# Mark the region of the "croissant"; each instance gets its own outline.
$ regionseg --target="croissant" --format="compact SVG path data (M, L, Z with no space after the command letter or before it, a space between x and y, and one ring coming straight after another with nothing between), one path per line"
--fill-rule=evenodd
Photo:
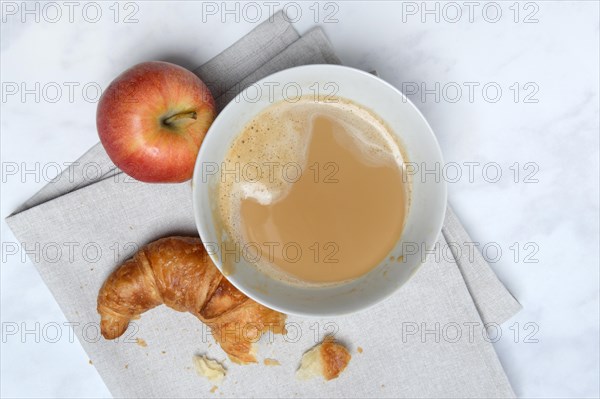
M286 316L259 304L246 296L234 287L220 272L212 262L199 238L183 237L167 237L153 242L140 249L134 256L112 272L99 291L97 305L97 310L101 317L101 333L107 339L114 339L122 335L128 327L130 320L150 309L162 304L181 312L189 311L209 327L213 336L232 361L242 364L257 361L253 352L253 345L269 328L274 333L284 334Z

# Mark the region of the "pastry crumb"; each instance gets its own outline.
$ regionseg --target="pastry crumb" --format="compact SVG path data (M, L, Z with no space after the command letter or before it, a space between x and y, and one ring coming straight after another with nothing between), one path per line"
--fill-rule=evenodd
M197 374L206 378L210 381L218 382L222 381L226 374L226 370L221 363L217 362L216 360L210 359L204 355L194 355L193 360L194 366Z
M211 393L213 393L219 388L216 386L217 385L213 386L210 390Z
M129 365L127 364L125 364L124 367L126 369L128 369Z
M281 365L279 361L275 359L269 358L265 358L263 362L264 362L264 365L269 366L279 366Z
M139 346L143 347L147 347L148 346L146 341L144 339L140 338L136 338L136 342Z
M91 359L87 362L91 365L93 365L93 363Z
M344 346L336 342L333 337L327 336L322 342L306 352L301 359L301 364L296 373L296 377L303 380L321 376L328 381L337 378L347 366L351 358L350 354Z
M357 349L358 353L363 353L363 348L359 346Z

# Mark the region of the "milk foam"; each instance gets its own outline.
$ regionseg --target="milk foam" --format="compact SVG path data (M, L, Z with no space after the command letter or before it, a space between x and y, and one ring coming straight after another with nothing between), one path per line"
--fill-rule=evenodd
M242 233L240 207L243 199L252 198L264 205L272 204L285 197L293 185L298 168L303 173L310 173L306 164L307 153L311 138L311 129L314 118L323 115L336 121L352 134L352 140L357 140L363 156L363 160L372 165L379 165L394 162L403 170L403 158L400 146L387 125L370 111L346 99L335 98L335 102L322 100L316 101L314 97L307 96L294 103L285 100L274 104L253 118L232 143L222 166L222 177L218 192L219 198L219 212L230 238L237 243L245 243ZM261 170L260 176L255 172Z

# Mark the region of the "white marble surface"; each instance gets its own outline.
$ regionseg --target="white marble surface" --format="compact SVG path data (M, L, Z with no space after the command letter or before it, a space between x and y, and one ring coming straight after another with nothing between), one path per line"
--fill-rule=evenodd
M433 89L439 81L439 100L433 91L423 99L420 92L409 95L428 119L438 137L447 161L462 164L462 179L449 185L449 199L475 241L498 244L503 256L492 267L525 308L503 326L503 336L494 344L518 397L599 397L599 225L598 171L599 167L599 9L596 1L500 3L473 2L471 21L468 6L461 1L462 15L458 22L453 4L428 2L427 9L439 8L438 16L424 13L422 2L331 2L314 5L313 1L300 4L302 14L294 24L301 33L315 25L315 8L320 10L318 18L344 64L367 70L376 69L383 78L406 91ZM203 7L206 12L217 8L217 15L207 15L200 2L140 2L119 5L118 23L111 2L101 4L102 16L94 24L95 8L77 2L70 17L68 5L59 1L60 17L53 6L39 5L39 23L35 14L23 14L21 2L2 3L1 53L2 81L1 138L2 170L1 214L3 219L58 172L52 165L73 161L97 141L95 129L95 83L104 88L115 75L134 63L154 59L170 60L194 68L224 49L255 26L255 9L240 7L240 21L232 14L222 14L221 1ZM3 397L100 397L111 396L78 343L71 340L68 327L61 327L62 336L55 343L48 323L62 324L66 320L29 260L5 252L5 246L16 240L2 221L1 312L2 316L1 393ZM503 176L497 184L484 180L482 166L494 162L500 166ZM39 100L32 93L21 99L22 83L34 90L39 81ZM479 162L471 183L464 162ZM510 166L519 161L521 173L516 184ZM537 166L536 182L525 183L526 175ZM270 3L258 2L264 20ZM462 88L462 98L454 103L457 85ZM62 96L54 103L56 85L62 88ZM497 86L503 91L498 101L492 103ZM69 81L78 83L69 99ZM525 255L538 249L530 259L538 263L525 262ZM138 22L123 23L130 12ZM488 167L485 177L491 181L495 171ZM24 329L35 330L37 322L41 332L24 334ZM291 17L296 16L294 4L288 8ZM515 241L521 246L515 262ZM519 100L515 102L516 83L519 87ZM497 7L503 12L495 24ZM475 89L470 102L469 85ZM38 172L24 174L37 166ZM487 84L487 98L481 90Z

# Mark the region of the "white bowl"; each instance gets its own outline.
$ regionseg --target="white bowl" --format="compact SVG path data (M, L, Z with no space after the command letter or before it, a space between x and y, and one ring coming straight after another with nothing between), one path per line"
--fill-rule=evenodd
M439 171L443 164L441 151L431 128L419 110L398 90L376 76L356 69L334 65L309 65L288 69L271 75L244 90L222 110L210 128L202 145L196 162L193 179L193 200L195 221L202 241L213 246L221 240L217 237L218 213L214 209L216 198L214 192L219 183L220 174L208 175L206 165L221 165L233 140L253 117L273 103L297 94L299 88L302 95L333 94L348 99L373 111L387 123L403 144L409 162L431 171L437 163ZM418 174L412 177L410 205L404 229L399 241L384 261L366 275L343 285L313 288L295 286L277 280L260 271L242 257L235 267L235 272L227 277L232 284L249 297L266 306L284 313L311 316L336 316L361 310L376 304L392 294L408 281L423 262L422 252L433 247L441 230L446 208L446 185L440 176ZM221 250L211 250L210 257L222 272ZM403 257L401 262L388 260L392 257Z

